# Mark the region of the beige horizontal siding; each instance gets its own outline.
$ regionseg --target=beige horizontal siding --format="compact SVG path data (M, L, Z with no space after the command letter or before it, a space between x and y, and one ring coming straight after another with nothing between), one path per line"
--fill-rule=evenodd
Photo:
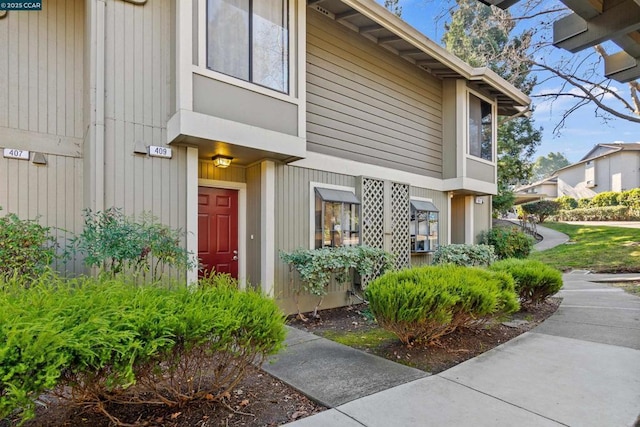
M238 182L242 183L246 182L246 168L242 167L235 167L233 166L226 168L215 167L212 161L200 160L199 165L198 177L201 179Z
M422 70L329 19L314 11L309 11L307 41L307 136L308 150L440 178L442 174L442 90L440 81Z

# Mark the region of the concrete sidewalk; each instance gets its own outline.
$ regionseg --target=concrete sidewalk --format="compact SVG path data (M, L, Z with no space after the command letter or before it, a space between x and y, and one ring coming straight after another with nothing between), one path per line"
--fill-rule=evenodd
M311 397L333 408L289 425L297 427L344 426L559 426L633 426L640 412L640 299L615 288L591 281L631 276L592 275L581 272L564 275L565 285L560 294L564 299L558 311L538 328L462 364L434 376L362 353L300 331L292 331L289 340L290 346L274 363L265 365L265 370L289 383Z
M536 229L537 233L542 236L542 240L534 245L534 250L539 251L546 250L565 243L569 241L569 237L565 234L543 226L537 224Z

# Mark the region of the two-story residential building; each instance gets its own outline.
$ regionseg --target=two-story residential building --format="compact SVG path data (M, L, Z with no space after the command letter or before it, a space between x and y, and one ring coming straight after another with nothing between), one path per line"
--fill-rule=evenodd
M569 196L577 199L584 198L590 198L599 193L611 191L620 192L640 187L640 143L610 143L595 145L580 161L556 171L557 181L557 196Z
M275 297L287 313L295 309L287 268L278 257L279 250L363 244L392 251L399 267L424 263L439 244L474 242L477 235L491 226L491 195L496 193L496 116L516 114L528 106L530 99L490 70L470 67L372 0L127 0L58 0L44 3L42 11L8 12L0 20L0 82L0 147L7 149L0 159L0 206L25 218L41 217L41 223L57 228L60 236L82 230L82 209L103 210L114 205L133 215L148 210L166 224L187 231L186 248L201 257L206 268L229 273ZM333 285L323 307L339 306L348 302L345 289ZM315 301L301 297L301 308L311 308Z

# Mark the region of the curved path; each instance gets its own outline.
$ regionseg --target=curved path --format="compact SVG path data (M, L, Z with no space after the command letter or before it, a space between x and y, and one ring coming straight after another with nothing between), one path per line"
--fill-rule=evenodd
M297 427L343 426L347 427L430 426L640 426L640 298L606 285L603 281L640 279L638 275L595 275L578 271L564 275L564 286L559 295L564 298L557 312L534 330L446 371L433 375L382 359L293 328L289 329L288 348L262 367L267 371L332 409L290 424ZM546 228L538 227L548 245L565 243L565 238Z

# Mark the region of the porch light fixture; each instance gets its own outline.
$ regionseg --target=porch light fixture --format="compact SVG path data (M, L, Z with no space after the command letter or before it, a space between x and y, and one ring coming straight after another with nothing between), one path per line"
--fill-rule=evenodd
M222 155L216 155L212 157L213 162L215 167L225 168L229 167L233 158L231 157L226 156Z

